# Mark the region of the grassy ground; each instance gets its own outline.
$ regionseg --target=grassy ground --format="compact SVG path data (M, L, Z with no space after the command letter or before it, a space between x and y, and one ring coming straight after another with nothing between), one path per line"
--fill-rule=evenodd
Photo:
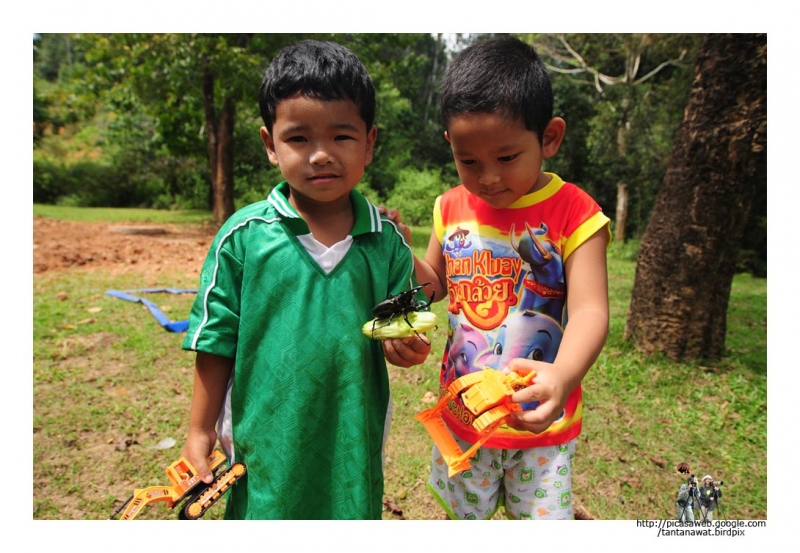
M724 482L721 514L729 519L766 519L766 372L766 280L738 274L733 283L728 319L727 357L711 365L676 363L664 357L641 355L621 340L635 271L635 252L628 246L612 245L609 254L610 335L606 347L584 381L585 424L576 449L574 494L578 504L598 519L656 519L673 517L675 496L683 478L675 473L676 463L687 461L700 478L707 473ZM439 356L433 354L423 366L392 371L395 400L395 421L389 441L390 470L387 476L387 496L397 496L408 518L441 518L441 511L432 503L425 487L428 471L430 440L412 416L429 405L421 401L426 392L436 392ZM441 328L433 334L434 352L441 352L446 335ZM433 309L443 318L444 306L441 302ZM414 244L427 243L414 236Z
M57 206L38 204L33 205L33 215L51 218L75 221L98 222L157 223L191 224L208 222L211 218L209 212L198 210L187 210L177 211L131 208L92 208Z
M584 382L585 420L575 459L575 499L596 519L654 519L674 517L674 497L683 478L675 473L675 464L686 460L698 476L710 473L724 482L721 518L766 519L766 371L766 281L739 274L734 280L728 318L728 354L714 364L684 364L635 352L621 339L635 268L632 251L615 245L610 250L611 333L606 347ZM33 519L104 519L136 488L167 483L164 468L178 457L184 437L192 383L192 355L179 349L184 336L163 331L143 307L106 296L104 291L141 288L134 275L111 276L97 271L68 271L33 276ZM434 392L445 331L441 327L431 334L435 350L425 365L408 369L390 367L395 413L387 450L386 495L406 519L430 519L443 517L425 488L431 440L412 416L430 405L424 401L427 392ZM164 295L155 300L172 320L185 319L193 296ZM183 271L163 275L165 287L195 288L198 283ZM139 518L172 518L176 515L160 504L149 507ZM418 229L413 242L421 246L427 243L428 229ZM215 506L204 518L221 518L222 506ZM177 441L172 448L158 449L165 438ZM433 308L445 320L442 302ZM384 518L397 518L400 514L387 511Z

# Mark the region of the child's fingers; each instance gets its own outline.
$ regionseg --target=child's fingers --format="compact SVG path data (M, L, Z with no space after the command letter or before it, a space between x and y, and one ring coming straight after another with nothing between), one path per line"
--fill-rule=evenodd
M194 454L184 455L196 470L200 480L208 484L213 480L213 476L209 467L205 456Z
M406 239L407 242L411 243L411 231L409 227L402 223L402 219L399 211L395 208L390 209L382 205L378 205L379 213L386 216L391 221L396 224Z
M541 362L522 358L512 358L509 362L504 372L508 374L510 372L515 372L522 376L526 375L533 371L537 371L537 365L550 365Z
M513 413L507 420L507 424L513 428L520 430L525 430L536 433L540 433L547 429L549 424L542 423L536 415L535 417L536 410L532 411L526 411L522 413Z
M425 352L430 350L431 343L429 339L423 334L413 336L401 339L403 344L410 347L416 351Z
M535 401L540 401L544 399L542 386L534 383L512 394L510 398L512 402L519 403L523 403Z
M383 205L379 205L378 208L380 214L385 215L393 222L399 225L402 221L400 214L398 210L394 208L390 209Z
M215 434L212 441L212 436L202 436L198 437L194 433L187 441L182 451L182 455L190 462L197 472L198 477L205 483L210 483L213 479L213 475L208 465L207 458L213 448L209 443L213 444L217 438Z
M520 412L512 413L508 420L508 424L514 428L528 430L535 433L541 433L548 429L556 417L551 407L547 404L540 404L536 409Z
M415 337L400 339L388 339L383 341L384 354L390 362L398 366L404 367L408 367L420 364L425 361L431 348L429 341L426 342L419 338Z

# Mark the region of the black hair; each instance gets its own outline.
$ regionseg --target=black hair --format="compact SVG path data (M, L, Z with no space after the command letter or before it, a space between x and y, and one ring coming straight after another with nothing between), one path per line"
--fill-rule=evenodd
M456 55L446 69L439 95L439 110L445 129L454 117L467 113L497 113L506 118L522 122L527 130L535 132L541 143L546 126L553 117L553 94L549 73L533 47L508 34L480 40Z
M375 114L375 91L374 86L364 66L355 54L347 48L337 43L314 40L305 40L296 44L283 48L272 61L265 73L259 92L259 109L265 125L271 134L276 117L277 106L281 101L298 93L308 97L326 101L348 99L353 101L359 108L360 114L365 123L368 131L372 128Z

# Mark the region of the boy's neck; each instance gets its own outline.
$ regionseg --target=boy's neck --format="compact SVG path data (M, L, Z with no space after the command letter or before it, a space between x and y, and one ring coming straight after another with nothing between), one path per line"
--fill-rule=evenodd
M314 202L289 191L289 202L307 224L312 235L317 241L328 247L338 243L349 235L354 225L355 217L349 194L332 202Z
M551 175L545 173L545 172L541 171L534 186L528 191L526 195L534 193L544 188L552 179Z

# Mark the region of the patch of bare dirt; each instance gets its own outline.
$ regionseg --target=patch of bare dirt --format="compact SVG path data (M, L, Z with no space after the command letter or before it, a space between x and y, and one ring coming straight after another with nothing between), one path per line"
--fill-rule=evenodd
M65 221L34 216L33 223L33 274L72 269L102 270L114 275L132 272L148 275L184 268L198 274L217 229L210 226L201 226L93 223Z

